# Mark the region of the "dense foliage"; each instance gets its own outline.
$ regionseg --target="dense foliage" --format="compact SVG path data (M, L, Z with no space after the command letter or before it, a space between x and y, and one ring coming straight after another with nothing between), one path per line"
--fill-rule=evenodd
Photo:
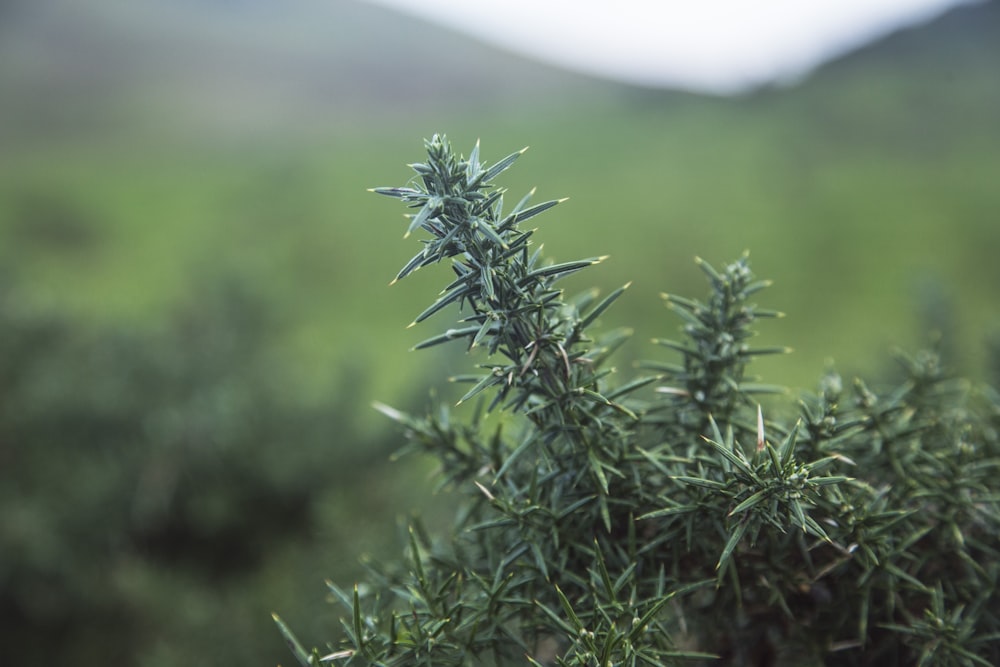
M309 553L319 560L330 548L315 537L318 522L331 519L315 482L335 483L349 490L365 483L364 476L344 471L386 458L386 445L375 441L365 450L337 447L340 438L359 439L345 413L358 410L346 388L337 405L328 397L309 401L295 390L265 345L275 324L259 301L234 284L205 284L197 302L181 306L161 331L84 327L69 314L48 312L23 302L9 275L0 298L0 663L7 665L75 664L170 665L195 652L209 665L233 658L261 659L283 648L278 638L252 634L275 601L267 577L281 577L289 563L309 563ZM356 393L363 378L344 377ZM294 545L299 555L291 557L281 545Z
M792 404L778 387L757 383L746 371L753 357L784 350L751 346L756 321L778 315L752 302L769 283L755 279L745 256L719 270L699 260L710 287L705 302L670 294L665 301L682 321L681 339L657 339L666 356L642 364L645 373L618 383L608 359L629 336L627 329L596 335L591 331L625 287L601 299L592 290L568 297L555 283L598 262L600 258L550 264L521 225L559 202L530 205L528 196L505 212L504 193L492 181L519 157L519 151L489 167L480 163L478 144L467 159L455 153L443 137L433 137L408 186L375 189L410 206L409 233L420 229L429 236L396 278L448 259L455 277L414 323L458 307L460 322L417 347L460 341L480 359L478 372L454 378L471 386L458 403L475 403L470 419L457 420L443 404L420 418L382 405L381 410L405 426L409 451L425 452L440 462L441 486L458 495L452 534L436 539L414 521L404 556L394 565L373 565L368 580L349 591L331 582L329 591L347 610L341 639L328 651L307 653L283 621L277 623L301 665L332 661L348 665L773 665L988 665L1000 663L1000 500L992 483L1000 465L1000 395L952 376L934 350L899 357L901 375L896 383L846 382L831 368L816 391Z

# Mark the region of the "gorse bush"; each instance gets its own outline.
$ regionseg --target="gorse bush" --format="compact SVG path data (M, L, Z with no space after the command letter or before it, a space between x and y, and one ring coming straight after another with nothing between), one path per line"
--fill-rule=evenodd
M360 378L345 378L343 391L311 400L287 389L294 385L267 346L276 325L263 303L237 283L203 281L196 302L179 305L162 327L138 331L123 325L85 326L70 314L40 310L19 296L16 280L3 273L0 302L0 665L59 664L145 666L183 664L195 654L200 665L255 659L284 649L276 637L249 632L274 599L267 591L269 578L282 581L289 561L317 566L329 546L315 531L330 500L305 478L356 491L363 484L351 468L367 468L386 457L390 443L372 438L367 450L338 448L338 437L354 441L365 436L351 430ZM281 544L295 544L298 555L291 557ZM357 525L342 530L358 538Z
M407 452L422 452L440 462L440 485L457 495L452 534L434 539L415 519L402 559L393 565L372 565L369 580L350 589L329 583L332 597L346 609L341 638L327 650L307 652L280 619L278 625L301 665L331 662L348 665L782 665L1000 665L1000 497L993 482L1000 470L1000 401L996 392L951 376L934 351L899 357L902 381L886 387L825 372L817 392L792 401L782 387L760 384L746 371L755 356L785 352L751 345L756 321L779 315L753 302L768 283L755 278L745 256L720 269L698 260L710 288L704 301L669 294L664 300L682 322L680 339L656 339L661 358L641 363L639 376L619 381L608 360L631 332L594 333L595 326L627 286L600 298L594 290L567 297L556 283L601 261L601 257L551 264L532 245L534 231L521 226L559 202L530 203L527 196L505 212L503 191L492 183L523 151L485 167L477 145L467 159L455 153L443 136L433 137L408 186L375 189L410 206L409 229L428 235L396 278L449 259L454 277L414 323L458 309L460 321L416 347L461 342L478 361L477 371L453 379L469 387L458 403L472 403L468 418L459 419L443 404L421 417L378 406L405 427Z

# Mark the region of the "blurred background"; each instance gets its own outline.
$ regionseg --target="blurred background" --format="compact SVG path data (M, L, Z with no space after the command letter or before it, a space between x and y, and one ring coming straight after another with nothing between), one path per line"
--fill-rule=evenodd
M359 574L358 556L395 554L398 515L433 504L426 466L417 460L389 464L400 435L369 406L373 400L421 411L431 386L447 397L446 375L471 363L458 348L412 354L412 345L452 324L447 314L413 329L404 328L450 278L442 266L387 286L418 245L404 238L403 208L365 189L406 183L429 135L443 131L465 155L480 138L485 160L533 147L502 180L516 197L538 185L538 199L571 198L538 220L538 238L555 261L607 254L611 257L566 287L634 285L603 320L638 331L624 358L655 356L649 338L675 335L678 325L658 298L663 290L698 297L706 292L694 256L722 265L749 249L756 274L776 281L759 302L789 315L762 328L761 343L790 345L795 353L757 363L762 380L808 389L832 359L843 374L886 372L889 348L918 348L938 329L955 369L982 379L986 336L1000 328L1000 15L996 3L919 2L849 26L822 16L840 41L828 44L799 25L790 33L810 48L753 56L762 41L743 43L731 26L754 27L723 1L702 24L650 9L667 3L622 2L613 16L587 23L602 3L529 12L517 2L483 4L491 13L471 18L449 3L193 0L6 0L0 3L0 665L164 665L292 662L268 614L276 610L310 646L333 638L340 611L325 602L324 578L349 586ZM679 46L675 52L629 50L651 40L654 44ZM704 30L685 52L678 35ZM764 30L763 46L783 39Z

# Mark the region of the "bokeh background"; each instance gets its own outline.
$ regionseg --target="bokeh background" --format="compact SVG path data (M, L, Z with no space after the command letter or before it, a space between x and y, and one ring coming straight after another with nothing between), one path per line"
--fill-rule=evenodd
M790 345L796 352L757 363L763 380L809 389L832 359L843 374L885 372L889 348L924 346L931 330L941 330L950 362L963 373L984 378L985 338L1000 327L1000 12L995 2L964 5L856 48L798 80L721 95L621 83L543 65L382 5L352 2L6 0L0 3L0 665L287 664L292 661L269 617L276 610L310 646L334 637L339 611L325 601L325 577L350 586L363 553L392 557L399 517L418 507L434 513L427 466L416 460L388 463L400 434L369 406L375 400L420 411L430 387L447 396L446 375L470 363L460 349L413 353L408 348L452 323L445 314L413 330L404 328L449 279L443 266L387 286L418 245L403 238L402 207L365 189L406 183L429 135L443 131L466 155L479 138L487 160L532 146L502 181L516 197L538 185L538 199L569 197L569 201L537 219L548 256L560 261L607 254L609 259L566 285L607 289L635 281L605 320L638 331L627 358L656 355L646 340L677 332L659 292L704 293L695 255L721 265L749 249L756 273L776 282L759 300L789 315L761 330L766 343Z

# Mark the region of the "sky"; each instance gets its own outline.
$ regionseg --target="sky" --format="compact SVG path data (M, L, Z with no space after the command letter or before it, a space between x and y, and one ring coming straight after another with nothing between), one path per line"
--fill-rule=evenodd
M925 22L953 7L973 0L642 0L366 0L371 3L396 8L471 35L500 48L586 74L651 87L681 89L714 94L734 94L766 84L785 84L797 82L819 65L900 28Z

